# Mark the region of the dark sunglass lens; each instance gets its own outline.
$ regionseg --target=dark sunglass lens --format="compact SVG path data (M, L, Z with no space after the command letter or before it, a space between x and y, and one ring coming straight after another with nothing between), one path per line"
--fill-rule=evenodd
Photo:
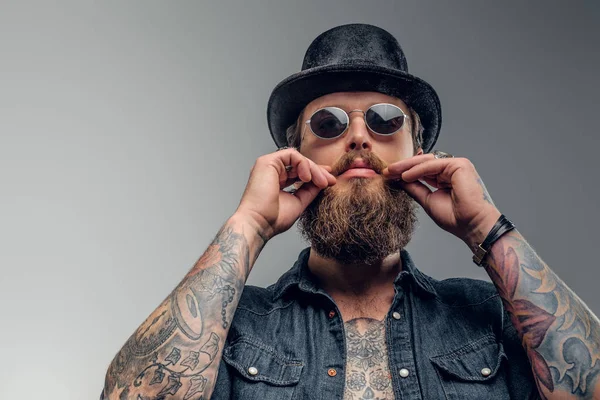
M394 133L400 129L404 123L405 115L399 107L389 104L378 104L369 108L366 113L366 123L374 132L385 135Z
M327 138L327 139L336 137L343 133L347 126L347 116L342 110L329 107L318 111L311 117L310 126L313 132L318 136L322 138Z

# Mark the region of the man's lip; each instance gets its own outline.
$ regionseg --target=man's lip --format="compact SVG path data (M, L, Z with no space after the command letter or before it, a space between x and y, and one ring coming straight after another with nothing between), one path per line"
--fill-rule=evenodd
M370 168L350 168L340 175L342 176L347 177L369 177L376 176L377 172Z
M372 169L370 165L368 163L361 159L357 159L350 165L349 169L356 168L367 168Z
M373 171L377 174L380 174L380 172L372 168L370 164L362 159L359 158L355 160L354 161L345 172L352 169L368 169Z

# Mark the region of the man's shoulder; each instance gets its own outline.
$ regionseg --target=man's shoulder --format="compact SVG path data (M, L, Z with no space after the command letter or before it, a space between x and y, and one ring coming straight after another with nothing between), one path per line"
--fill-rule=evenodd
M266 288L252 285L245 285L239 301L238 308L257 314L265 314L271 312L273 309L278 307L278 302L274 300L273 285Z
M433 296L439 302L454 307L471 306L488 302L495 303L494 299L498 300L498 294L496 288L491 282L480 279L469 278L465 277L453 277L440 280L428 275L418 268L409 253L404 248L401 252L402 262L405 267L405 276L412 276L414 285L413 287L421 293L426 293L428 298Z
M460 331L467 331L467 326L471 328L473 333L486 331L490 326L498 338L512 325L507 314L498 291L491 282L480 279L461 277L454 277L440 280L427 278L435 295L435 304L432 308L423 303L426 308L423 313L432 317L440 317L446 320L450 319L460 325ZM434 314L430 315L431 310Z
M491 282L479 279L460 277L456 277L439 280L429 277L429 281L435 290L436 296L439 301L447 305L456 307L471 306L482 304L491 300L495 300L499 301L499 296L495 287Z

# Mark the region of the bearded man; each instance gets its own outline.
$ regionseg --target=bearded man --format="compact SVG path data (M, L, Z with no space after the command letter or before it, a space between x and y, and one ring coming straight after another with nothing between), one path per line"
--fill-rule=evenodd
M316 37L305 55L302 71L287 78L274 89L267 108L270 133L280 149L256 160L240 205L186 277L128 340L108 369L102 399L461 399L600 398L600 322L584 303L552 272L504 215L496 208L475 169L467 159L432 150L440 130L441 114L438 96L429 84L410 74L400 45L388 32L370 25L352 24L334 28ZM414 229L418 204L443 229L462 239L474 253L473 260L487 271L493 283L462 278L438 281L421 273L405 249ZM245 285L246 279L266 242L290 228L296 221L311 246L301 252L293 267L268 289Z

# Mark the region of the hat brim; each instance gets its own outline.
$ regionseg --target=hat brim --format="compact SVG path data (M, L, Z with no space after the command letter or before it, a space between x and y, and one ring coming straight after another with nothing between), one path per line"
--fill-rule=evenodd
M401 99L418 114L424 128L422 149L427 153L432 149L438 137L442 121L440 101L434 89L422 79L401 71L367 64L338 65L332 66L323 66L305 70L290 76L278 84L272 92L268 102L267 111L267 121L273 139L278 147L287 146L286 129L295 123L300 113L308 103L324 95L337 92L360 91L369 91L378 92Z

